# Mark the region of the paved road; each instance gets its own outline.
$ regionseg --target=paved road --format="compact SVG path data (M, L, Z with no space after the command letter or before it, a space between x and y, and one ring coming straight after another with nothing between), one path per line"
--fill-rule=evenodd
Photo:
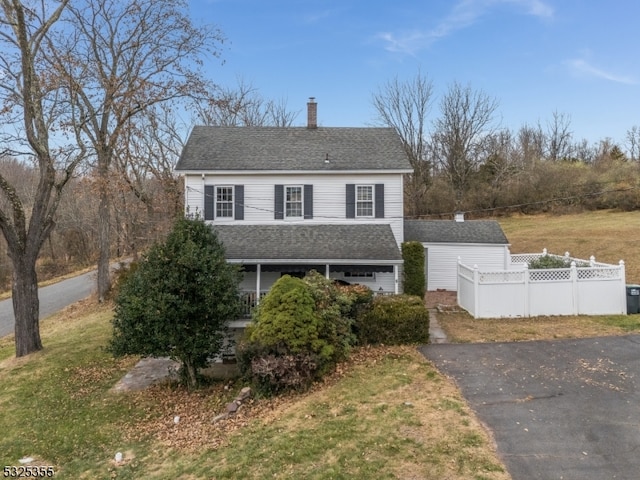
M96 272L92 271L39 289L40 311L40 320L49 316L67 306L90 296L95 289L96 279ZM14 332L15 317L13 312L12 299L0 301L0 337L10 334Z
M593 480L612 479L635 480L640 479L640 335L588 339L485 344L429 345L421 348L422 353L436 365L439 370L454 380L480 419L493 432L499 454L514 480L556 479L575 480Z

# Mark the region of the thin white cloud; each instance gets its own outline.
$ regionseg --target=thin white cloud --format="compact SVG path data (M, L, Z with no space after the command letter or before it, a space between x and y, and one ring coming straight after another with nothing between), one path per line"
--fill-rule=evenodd
M502 5L513 5L524 11L528 15L546 19L552 18L554 14L553 8L541 0L460 0L453 8L449 14L439 22L431 30L403 32L398 33L388 32L379 33L377 37L385 42L385 50L413 55L422 49L427 47L439 39L450 35L472 25L493 8Z
M310 24L319 22L332 17L338 16L345 9L325 9L327 10L318 11L310 13L304 16L303 21Z
M566 62L573 73L584 76L594 77L617 83L632 85L638 84L638 81L632 77L613 73L594 66L583 59L572 59Z

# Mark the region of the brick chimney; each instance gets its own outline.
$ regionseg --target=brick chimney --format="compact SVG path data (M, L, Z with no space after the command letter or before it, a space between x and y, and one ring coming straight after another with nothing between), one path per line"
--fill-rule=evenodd
M308 120L307 129L317 129L317 104L315 101L315 97L310 97L307 104L308 114Z

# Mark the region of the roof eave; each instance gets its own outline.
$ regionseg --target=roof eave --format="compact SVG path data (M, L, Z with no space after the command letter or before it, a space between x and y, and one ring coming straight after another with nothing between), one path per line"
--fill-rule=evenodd
M240 258L227 258L227 262L232 263L257 264L305 264L309 263L318 264L341 265L347 265L351 264L360 265L403 265L403 259L379 259L375 260L371 259L316 259L310 258L288 259L258 259L248 258L244 259Z
M179 175L262 175L285 174L366 174L408 174L413 172L413 169L402 169L398 168L390 169L353 169L311 170L305 170L301 169L293 170L278 170L274 169L264 170L226 170L204 169L179 169L175 168L173 172Z

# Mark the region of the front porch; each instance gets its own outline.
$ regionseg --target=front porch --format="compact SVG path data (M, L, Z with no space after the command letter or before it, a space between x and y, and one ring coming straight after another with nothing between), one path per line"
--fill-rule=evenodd
M260 299L266 295L273 284L283 275L289 275L302 277L312 270L323 273L327 278L345 284L358 284L368 286L376 295L400 293L400 284L399 280L400 270L400 264L383 265L361 264L261 264L251 265L243 264L244 278L241 284L241 295L242 307L241 320L250 321L253 309L260 303Z
M241 265L244 275L240 286L243 302L242 317L233 323L240 328L250 321L252 311L275 282L284 274L301 277L314 270L337 282L365 285L377 294L401 293L402 289L400 278L403 262L399 246L389 224L314 224L288 223L284 224L254 225L238 224L217 225L213 223L212 228L224 245L228 262Z

